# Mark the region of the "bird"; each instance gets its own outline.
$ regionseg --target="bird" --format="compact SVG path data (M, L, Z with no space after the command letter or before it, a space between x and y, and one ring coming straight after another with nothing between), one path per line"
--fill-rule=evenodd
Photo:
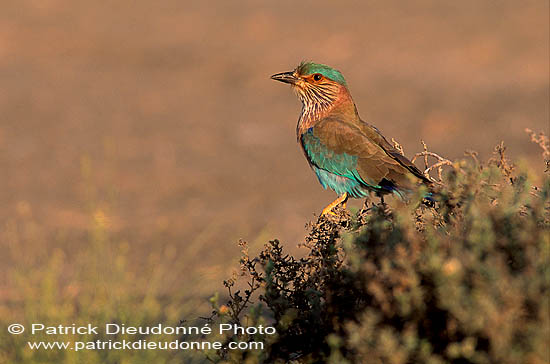
M432 183L413 163L399 152L381 133L378 128L362 120L347 85L346 81L341 72L325 64L309 62L302 62L293 70L272 75L271 79L289 84L299 97L302 107L296 128L297 140L310 166L315 173L320 183L325 189L329 188L338 194L337 198L323 209L321 216L328 215L336 215L334 211L337 206L341 206L345 209L348 198L368 198L371 193L375 193L384 204L384 195L396 195L400 199L406 201L414 189L419 185L423 184L429 187Z

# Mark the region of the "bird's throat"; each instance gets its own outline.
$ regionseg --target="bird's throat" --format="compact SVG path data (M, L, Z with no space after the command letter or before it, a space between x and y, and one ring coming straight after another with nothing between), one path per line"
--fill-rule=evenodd
M328 100L325 102L319 102L304 98L301 97L302 105L302 109L297 126L297 136L298 138L310 128L314 126L317 122L330 115L341 115L346 118L359 118L357 110L350 96L346 89L346 92L335 95L334 99Z

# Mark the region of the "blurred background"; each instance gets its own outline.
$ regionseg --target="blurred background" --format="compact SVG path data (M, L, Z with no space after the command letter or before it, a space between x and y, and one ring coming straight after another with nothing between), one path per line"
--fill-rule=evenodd
M111 281L116 268L125 278L120 283L129 289L118 293L118 299L134 292L151 293L171 301L184 291L183 303L196 298L195 309L217 290L223 293L222 281L238 266L238 238L247 239L255 250L269 238L279 238L292 252L307 233L304 224L334 198L333 192L322 190L296 143L295 127L301 104L289 88L268 78L271 74L291 70L304 59L337 67L346 77L362 118L376 125L389 138L401 142L408 157L421 150L421 138L435 152L454 160L468 149L478 151L481 158L489 158L495 145L503 139L510 155L541 169L540 152L524 132L525 127L549 133L549 1L437 0L362 2L154 1L19 0L2 2L0 17L0 248L2 313L15 314L14 307L28 299L40 300L45 291L32 291L45 279L44 269L54 269L56 296L70 301L94 287L83 282ZM105 299L117 294L112 286Z

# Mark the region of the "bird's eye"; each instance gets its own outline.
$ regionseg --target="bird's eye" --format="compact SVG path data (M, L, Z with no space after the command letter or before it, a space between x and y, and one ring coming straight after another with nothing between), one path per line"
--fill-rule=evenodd
M317 73L317 74L314 75L313 78L315 81L320 81L322 77L322 75Z

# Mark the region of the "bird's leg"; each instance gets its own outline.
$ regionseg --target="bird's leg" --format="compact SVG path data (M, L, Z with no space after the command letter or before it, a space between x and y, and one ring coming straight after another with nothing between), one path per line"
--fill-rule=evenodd
M331 203L326 207L323 210L321 215L335 215L335 214L332 210L337 206L341 204L344 209L346 208L347 200L348 200L348 196L347 192L346 192Z
M384 195L380 193L379 197L381 201L381 202L379 205L380 209L381 207L381 212L386 216L388 217L391 216L391 210L384 200Z

